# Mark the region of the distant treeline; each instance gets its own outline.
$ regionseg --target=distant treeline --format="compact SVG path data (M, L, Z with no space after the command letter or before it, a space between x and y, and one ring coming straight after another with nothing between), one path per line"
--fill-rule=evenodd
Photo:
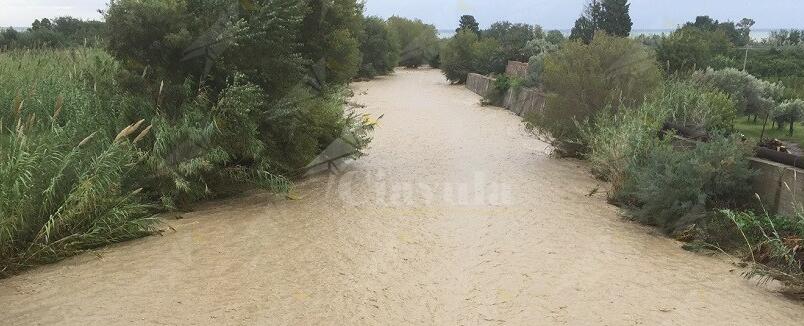
M24 31L18 31L13 28L0 28L0 49L31 48L59 48L72 47L82 45L86 45L90 46L99 45L104 32L105 22L90 20L82 20L71 17L59 17L52 20L45 18L36 20L32 23L31 27Z

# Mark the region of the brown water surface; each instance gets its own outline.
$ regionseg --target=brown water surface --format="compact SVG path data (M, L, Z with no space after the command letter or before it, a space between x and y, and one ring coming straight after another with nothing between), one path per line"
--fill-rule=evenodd
M385 113L368 156L342 168L339 175L317 175L298 185L299 200L281 200L259 193L202 206L182 219L167 221L176 230L83 255L0 281L0 325L58 324L73 325L162 324L166 325L257 324L299 325L303 324L570 325L804 325L804 306L744 279L726 259L684 252L677 243L646 228L623 221L616 208L606 204L602 194L586 197L598 185L581 162L547 158L546 145L526 133L519 118L501 109L480 106L478 97L461 86L449 86L437 70L399 70L396 75L354 85L356 101L367 105L365 110L377 116Z

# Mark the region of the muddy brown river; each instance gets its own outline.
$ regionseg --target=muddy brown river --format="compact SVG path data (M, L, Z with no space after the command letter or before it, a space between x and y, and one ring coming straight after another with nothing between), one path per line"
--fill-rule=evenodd
M354 85L356 100L375 116L384 114L368 156L339 168L338 173L313 176L298 184L293 201L252 192L235 199L202 205L179 220L165 220L173 229L164 234L106 248L0 281L0 325L56 324L61 325L305 325L309 324L536 325L804 325L804 305L786 299L769 287L741 278L742 271L724 257L709 257L680 250L680 244L649 229L623 220L616 208L605 204L603 192L587 197L598 185L582 162L548 158L546 145L528 134L518 117L502 109L479 106L479 97L460 86L449 86L437 70L399 70L396 75Z

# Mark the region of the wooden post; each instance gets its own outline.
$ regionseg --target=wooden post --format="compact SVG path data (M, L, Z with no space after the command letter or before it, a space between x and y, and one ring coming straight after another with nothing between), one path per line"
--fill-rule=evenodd
M745 51L744 60L743 71L745 72L747 68L747 61L748 51L748 47L746 47Z
M761 144L764 140L764 136L766 128L767 123L769 118L770 112L769 110L766 114L765 120L764 121L762 130L760 138L760 142Z

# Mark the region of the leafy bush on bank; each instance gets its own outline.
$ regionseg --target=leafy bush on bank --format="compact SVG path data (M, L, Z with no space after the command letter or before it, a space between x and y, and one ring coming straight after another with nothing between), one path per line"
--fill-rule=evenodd
M659 85L661 74L650 51L636 41L609 36L603 33L598 33L589 45L578 42L568 42L557 51L548 55L545 59L542 77L547 98L546 106L543 113L529 118L528 122L551 139L557 150L564 155L579 155L585 147L580 131L579 125L594 120L597 114L609 106L622 107L638 106L646 96Z
M0 112L0 165L3 203L0 207L0 278L37 263L51 262L90 248L145 235L154 231L154 214L164 210L185 209L197 201L225 195L251 186L278 192L288 191L289 179L302 174L306 166L338 138L355 148L347 157L358 157L371 139L372 120L345 108L343 84L357 74L362 56L358 37L363 31L362 6L354 1L259 1L248 7L216 1L177 2L120 0L112 2L106 14L108 53L98 49L15 51L0 53L0 102L12 108ZM363 43L374 72L389 70L394 60L392 34L381 29L365 34L381 42L376 52L372 42Z

